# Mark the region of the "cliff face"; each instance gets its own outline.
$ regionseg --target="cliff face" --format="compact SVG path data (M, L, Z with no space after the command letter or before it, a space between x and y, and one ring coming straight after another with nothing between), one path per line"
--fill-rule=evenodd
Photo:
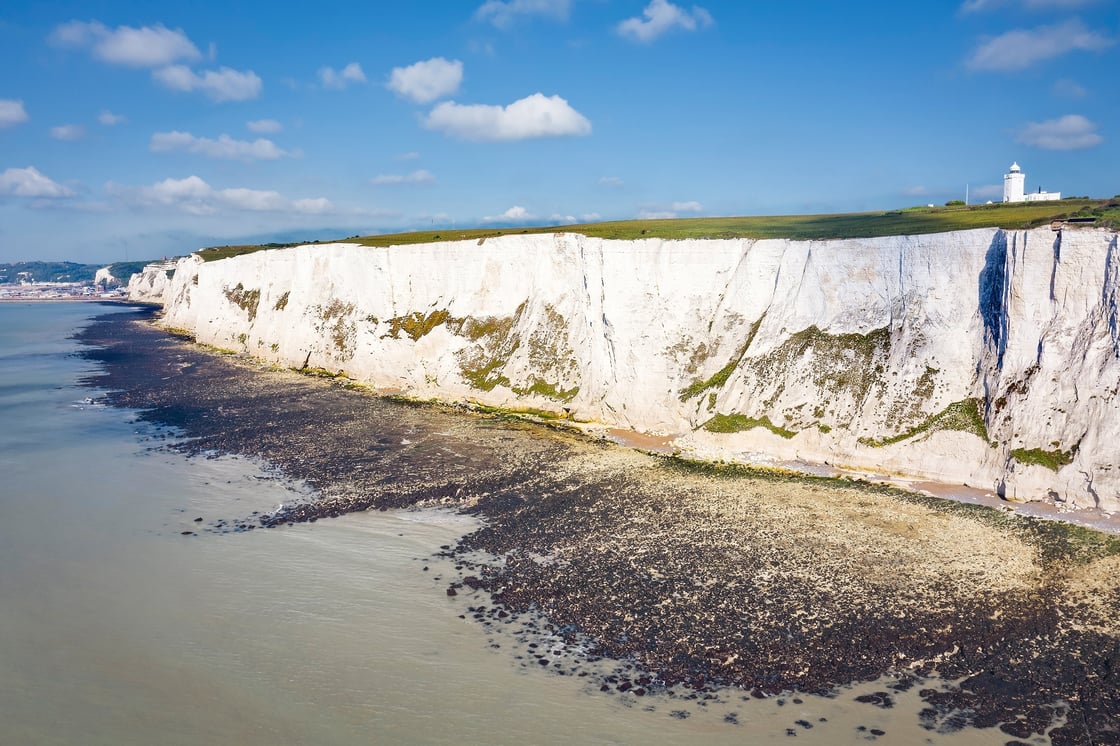
M322 368L417 397L475 401L502 407L549 410L625 428L674 435L676 445L710 457L764 457L826 462L989 488L1021 500L1049 497L1077 506L1120 510L1120 396L1117 234L1099 229L1009 231L989 229L923 236L804 242L781 240L610 241L569 234L510 236L487 240L376 249L338 243L265 251L206 264L196 257L181 260L173 277L133 278L136 289L165 303L165 325L192 330L203 343L239 350L291 367Z

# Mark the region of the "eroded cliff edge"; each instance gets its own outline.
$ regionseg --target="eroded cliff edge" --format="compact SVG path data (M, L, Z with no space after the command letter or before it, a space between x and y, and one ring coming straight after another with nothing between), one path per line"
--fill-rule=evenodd
M180 260L171 278L164 267L133 278L132 297L164 304L163 325L192 332L200 341L297 368L321 368L416 397L556 412L613 426L673 436L675 446L712 458L768 457L822 462L983 487L1020 500L1051 498L1073 506L1120 510L1120 326L1117 307L1120 266L1116 233L1100 229L1024 230L987 229L917 236L825 241L753 240L614 241L562 233L383 248L321 244L253 253L208 263L195 256Z

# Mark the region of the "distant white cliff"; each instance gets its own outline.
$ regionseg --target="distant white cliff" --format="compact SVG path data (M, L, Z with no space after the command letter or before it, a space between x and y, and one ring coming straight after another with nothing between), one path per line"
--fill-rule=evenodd
M986 488L1018 500L1053 499L1071 506L1120 511L1120 326L1117 234L1103 229L1023 230L987 229L919 236L823 241L755 240L612 241L562 233L383 248L333 244L264 251L205 264L197 255L179 261L171 278L165 266L132 278L133 298L164 303L163 325L189 330L203 343L244 352L294 368L321 368L416 397L566 413L576 419L671 436L676 446L712 458L767 457L819 462Z
M170 282L178 263L174 260L165 260L146 265L142 272L132 274L127 285L128 298L133 301L148 303L163 303L165 294L170 286Z
M111 266L106 266L98 269L95 274L93 284L102 286L117 285L121 284L121 280L113 275Z

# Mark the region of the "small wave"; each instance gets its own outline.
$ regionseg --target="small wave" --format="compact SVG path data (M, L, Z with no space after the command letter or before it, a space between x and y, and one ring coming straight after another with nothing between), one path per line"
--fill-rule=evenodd
M85 398L72 402L71 406L80 409L91 408L102 409L106 407L106 405L104 401L94 399L86 396Z

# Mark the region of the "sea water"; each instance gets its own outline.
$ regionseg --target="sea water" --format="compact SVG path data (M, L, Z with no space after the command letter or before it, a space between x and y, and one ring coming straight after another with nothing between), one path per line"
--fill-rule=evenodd
M199 528L214 519L266 511L303 495L255 463L234 457L189 459L165 448L167 435L137 421L134 413L103 407L79 380L95 371L70 335L96 314L135 310L81 303L2 303L0 307L0 744L503 744L820 743L1005 743L1009 738L993 730L941 734L920 728L916 712L923 706L914 691L899 694L891 711L851 702L858 689L831 699L813 697L755 700L736 695L720 705L603 694L586 680L521 665L501 638L462 615L470 600L446 597L446 570L432 554L474 527L471 520L445 511L368 512L294 527L217 536Z

